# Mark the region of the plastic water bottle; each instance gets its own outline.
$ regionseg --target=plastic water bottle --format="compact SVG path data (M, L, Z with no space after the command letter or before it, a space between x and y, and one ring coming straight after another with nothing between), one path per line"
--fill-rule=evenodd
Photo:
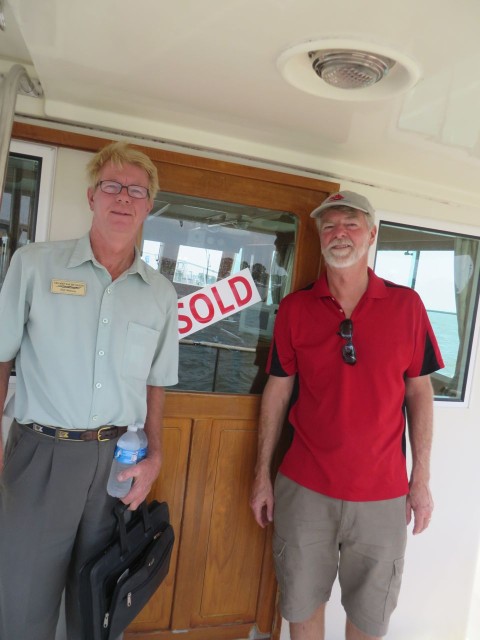
M129 426L127 430L119 439L116 446L111 469L107 485L107 493L114 497L122 498L128 493L131 487L133 478L123 481L119 481L117 477L120 472L131 467L137 463L140 446L140 442L137 431L137 423Z
M137 463L147 457L148 443L147 436L146 436L143 423L136 423L137 427L137 434L139 438L140 442L140 446L137 459Z

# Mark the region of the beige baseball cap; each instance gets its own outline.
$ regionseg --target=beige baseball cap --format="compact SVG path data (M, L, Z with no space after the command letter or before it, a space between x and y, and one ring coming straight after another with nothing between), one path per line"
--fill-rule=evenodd
M369 215L374 219L375 211L367 198L354 192L345 190L332 194L322 202L322 204L311 212L310 217L315 218L320 217L325 210L334 207L348 207L359 210Z

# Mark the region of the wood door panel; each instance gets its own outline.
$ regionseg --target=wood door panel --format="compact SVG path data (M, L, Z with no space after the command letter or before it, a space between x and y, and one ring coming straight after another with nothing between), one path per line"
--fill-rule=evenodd
M266 534L255 522L249 507L249 495L256 455L257 439L256 420L206 419L195 422L191 452L191 467L189 472L182 537L184 545L179 563L177 589L178 603L174 610L173 629L179 629L249 623L256 624L257 602L262 583L262 573ZM204 464L194 463L203 458Z
M218 433L218 445L212 446L216 460L216 473L211 485L207 487L206 493L212 496L211 520L206 556L206 562L199 611L194 620L197 625L214 620L217 624L220 618L223 622L235 620L254 621L260 579L263 542L249 507L249 495L252 479L253 463L256 453L256 433L254 422L246 427L244 422L233 424L213 422L213 431Z
M163 461L161 471L148 496L148 500L155 499L168 502L170 512L170 518L175 533L176 539L172 554L170 568L168 575L156 593L130 626L130 630L145 629L169 629L175 584L176 568L178 558L180 534L185 492L185 487L192 421L185 418L166 418L164 422L163 435Z

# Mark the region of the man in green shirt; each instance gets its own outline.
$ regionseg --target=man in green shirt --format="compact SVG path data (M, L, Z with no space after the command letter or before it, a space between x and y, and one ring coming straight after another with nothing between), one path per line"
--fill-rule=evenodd
M66 589L67 640L82 640L81 621L78 608L78 576L81 565L106 545L115 525L112 510L115 500L105 492L116 441L130 423L144 422L148 443L148 458L122 474L120 479L134 478L134 484L123 500L133 511L145 499L160 470L162 460L161 433L165 386L176 384L178 367L178 329L176 292L169 281L142 261L135 245L142 224L152 208L158 185L157 171L149 157L123 143L112 143L95 155L88 165L88 201L93 217L90 233L78 240L31 244L15 252L0 295L0 405L4 407L13 361L16 369L16 393L5 409L6 414L14 418L3 457L0 446L0 639L5 640L54 640L62 591Z

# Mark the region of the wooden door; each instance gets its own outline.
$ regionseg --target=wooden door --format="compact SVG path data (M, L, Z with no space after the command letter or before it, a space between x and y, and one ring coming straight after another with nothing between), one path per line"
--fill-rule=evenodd
M256 449L256 420L258 408L258 398L252 396L248 399L230 396L203 405L194 394L171 394L170 410L176 414L189 413L188 406L195 410L181 539L182 549L177 570L177 585L176 598L172 611L171 629L177 632L190 630L193 638L245 638L255 624L266 633L270 631L274 610L275 587L263 581L263 575L272 577L271 559L265 534L255 523L249 511L248 496L252 478L252 463ZM229 411L224 410L228 402Z
M264 530L257 526L250 512L248 501L256 454L256 432L262 382L261 376L248 393L224 393L172 391L167 392L164 433L164 465L150 496L169 503L176 539L170 573L158 592L129 628L125 639L132 640L187 638L198 640L237 640L242 638L277 637L276 590L270 547L271 527ZM226 203L233 207L244 206L285 213L296 220L295 251L289 290L295 290L313 281L319 273L320 255L316 230L309 213L331 193L338 189L338 185L300 176L150 148L141 147L157 165L162 192ZM13 137L95 152L108 141L104 139L14 123ZM258 370L262 369L268 346L268 336L257 342Z

